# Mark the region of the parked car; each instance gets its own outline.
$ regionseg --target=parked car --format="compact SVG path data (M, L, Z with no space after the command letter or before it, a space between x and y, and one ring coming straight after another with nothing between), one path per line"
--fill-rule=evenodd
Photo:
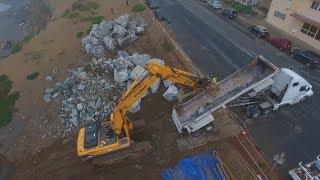
M289 39L285 38L273 37L268 39L269 43L273 45L275 47L281 50L282 51L289 51L291 49L292 43Z
M157 19L161 21L165 21L167 18L167 17L163 12L163 11L159 9L155 9L157 10L154 10L154 15Z
M259 25L257 26L253 26L249 27L249 31L254 34L258 36L260 38L267 38L269 37L269 33L266 27Z
M146 0L147 5L152 9L158 9L160 7L159 2L158 0Z
M208 6L213 8L214 9L221 9L222 7L222 3L221 5L220 1L216 0L209 0L208 2Z
M237 17L237 11L231 8L227 9L225 9L222 11L222 15L224 15L226 17L231 19Z
M298 48L292 48L290 54L291 57L299 61L304 64L308 67L320 67L320 55L312 51L305 51Z

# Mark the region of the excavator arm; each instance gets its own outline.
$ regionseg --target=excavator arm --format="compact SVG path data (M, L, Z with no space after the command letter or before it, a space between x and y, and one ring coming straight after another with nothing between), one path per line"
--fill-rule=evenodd
M141 75L137 80L135 80L125 93L122 96L117 106L114 110L110 120L112 127L114 131L117 135L121 134L123 129L126 136L130 138L129 130L133 128L132 124L130 122L126 116L127 112L134 103L139 100L158 79L159 78L162 80L169 80L174 83L185 85L191 87L195 87L202 83L201 78L190 73L153 62L146 65L146 72Z

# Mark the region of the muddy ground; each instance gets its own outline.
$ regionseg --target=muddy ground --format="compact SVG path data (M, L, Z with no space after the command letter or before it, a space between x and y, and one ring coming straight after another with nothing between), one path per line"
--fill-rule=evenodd
M90 27L90 23L76 23L69 19L60 16L66 9L70 9L72 4L75 0L68 1L62 0L49 0L52 17L44 30L32 38L30 42L25 44L21 52L10 56L0 62L0 74L7 74L14 83L13 90L22 93L17 105L18 110L9 126L0 129L0 153L4 155L0 159L0 165L7 168L2 169L2 175L6 175L12 179L123 179L160 179L160 170L173 165L180 159L188 155L208 151L217 150L233 175L239 179L249 179L253 178L245 164L241 154L237 151L232 139L233 134L239 133L239 129L227 114L220 111L216 118L215 131L204 131L204 136L193 137L179 134L170 118L173 103L165 102L161 96L165 89L163 87L155 96L147 95L142 104L142 110L130 118L134 119L143 118L148 122L144 132L136 136L136 140L150 140L153 146L153 151L139 158L109 167L101 168L94 168L90 162L81 162L77 156L75 142L77 131L62 140L57 130L60 126L57 114L58 103L45 103L42 98L44 90L52 85L65 79L68 70L81 66L92 58L82 53L81 49L80 40L75 38L75 34L80 31L84 31ZM186 69L185 64L181 62L174 51L165 51L160 44L165 41L165 34L147 10L139 14L145 18L149 24L146 34L125 50L129 52L147 53L154 57L164 59L168 65L181 69ZM113 19L125 13L131 13L131 7L140 0L131 0L128 8L123 1L113 0L95 0L100 5L96 15L101 15L109 19ZM26 76L34 72L39 72L40 76L34 80L27 80ZM49 75L53 77L53 81L49 82L44 79ZM111 13L110 8L114 8L114 14ZM91 15L83 12L87 16ZM42 138L45 133L46 137Z

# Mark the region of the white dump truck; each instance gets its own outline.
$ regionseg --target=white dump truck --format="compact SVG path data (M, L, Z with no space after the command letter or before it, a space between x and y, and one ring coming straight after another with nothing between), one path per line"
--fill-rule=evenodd
M203 90L195 96L187 100L183 100L178 104L173 107L172 118L179 132L182 133L183 128L189 132L189 133L194 132L210 123L214 120L212 113L219 109L234 105L233 103L240 99L246 99L246 101L237 105L249 105L257 108L249 108L249 114L254 117L258 114L265 114L273 110L277 110L281 106L287 104L293 105L308 97L313 95L312 86L302 77L290 69L282 68L278 68L261 56L258 56L255 60L228 77L219 82L217 86L217 91L213 93L207 90Z
M299 163L297 168L291 169L289 172L290 177L294 180L320 180L320 155L318 155L315 161L313 161L309 163L304 164L301 162Z

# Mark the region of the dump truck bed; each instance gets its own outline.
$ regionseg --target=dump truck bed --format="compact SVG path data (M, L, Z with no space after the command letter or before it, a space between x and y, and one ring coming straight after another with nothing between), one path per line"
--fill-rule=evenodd
M179 131L181 132L181 129L186 126L194 130L199 128L197 127L191 127L194 126L199 126L199 123L202 125L207 123L200 122L204 118L208 121L208 112L212 112L222 107L231 101L252 89L255 86L274 74L278 68L260 56L252 62L225 79L218 83L217 90L213 93L207 91L209 90L204 90L192 98L183 103L174 106L173 109L172 117Z

